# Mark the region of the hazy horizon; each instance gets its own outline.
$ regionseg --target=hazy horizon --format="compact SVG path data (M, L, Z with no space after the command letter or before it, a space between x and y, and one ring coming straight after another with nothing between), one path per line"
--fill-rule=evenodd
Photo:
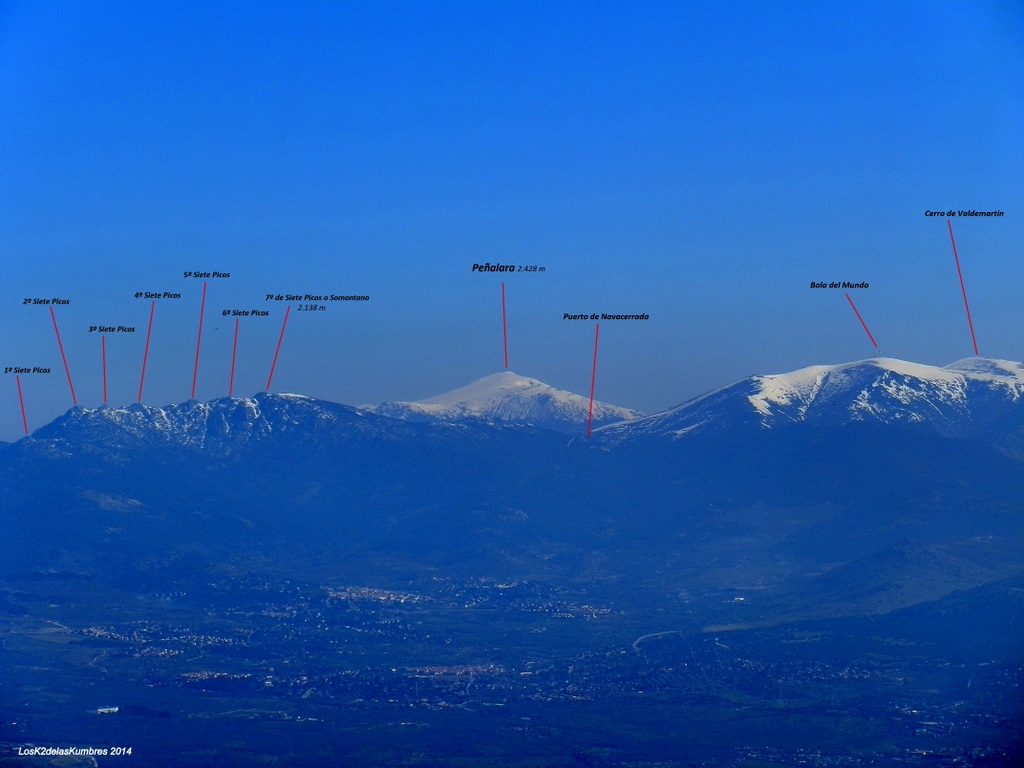
M160 406L195 398L228 395L235 326L230 310L266 310L266 317L240 316L232 391L245 396L265 389L281 337L271 388L352 404L429 398L505 368L505 338L509 369L572 392L590 394L596 313L647 315L647 320L605 320L600 326L595 399L652 413L750 375L885 356L942 366L975 354L947 220L951 223L980 355L1021 360L1016 289L1024 278L1020 259L1024 105L1024 11L1000 2L941 7L914 2L863 13L854 5L395 3L383 8L358 4L92 4L14 2L0 8L0 193L0 246L6 268L0 291L0 366L50 368L50 374L6 374L0 394L0 440L24 435L15 376L19 377L30 432L73 406L54 326L56 320L78 404L103 403L103 335L109 404L138 401L150 311L154 309L141 401ZM266 295L369 296L368 301L266 300ZM207 280L201 349L196 352L204 280L184 272L230 272ZM481 272L473 264L544 267L544 272ZM868 284L868 288L809 288L817 282ZM960 211L1002 211L1002 217L944 215ZM145 292L180 293L180 299L146 300ZM134 327L133 333L89 331L92 326ZM23 304L34 298L68 300L67 305Z

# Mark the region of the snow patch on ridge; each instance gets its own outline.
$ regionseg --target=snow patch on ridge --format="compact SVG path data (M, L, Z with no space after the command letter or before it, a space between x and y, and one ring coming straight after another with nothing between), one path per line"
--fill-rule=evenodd
M961 373L967 377L977 381L982 381L1005 386L1018 398L1024 393L1024 364L1017 362L997 359L981 358L967 358L948 365L944 370Z
M828 366L812 366L787 374L756 376L751 378L759 387L757 394L749 395L748 399L758 413L764 416L773 416L772 405L787 406L797 402L803 406L802 413L820 389L824 378L832 369Z

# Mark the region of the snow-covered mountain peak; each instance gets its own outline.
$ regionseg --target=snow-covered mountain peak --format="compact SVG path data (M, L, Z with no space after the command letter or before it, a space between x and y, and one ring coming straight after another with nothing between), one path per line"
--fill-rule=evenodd
M699 432L766 429L794 423L830 426L859 422L872 422L906 426L950 436L971 436L1011 430L1024 419L1017 404L1024 403L1024 365L1010 361L974 358L939 367L882 357L835 365L817 365L782 374L758 375L690 400L675 408L623 425L612 425L601 432L619 438L632 434L658 434L674 438Z
M467 385L440 395L413 402L391 402L365 408L379 414L403 420L422 421L457 421L472 419L511 424L529 424L565 432L585 430L590 413L589 398L549 386L539 380L504 371L477 380ZM595 401L593 405L593 425L601 425L636 418L642 414L633 410Z
M763 416L774 416L777 405L786 408L795 407L799 416L803 416L810 404L821 395L827 396L872 382L876 385L889 390L892 395L905 400L896 390L910 381L917 381L919 386L936 387L955 394L962 394L963 376L954 371L890 358L879 357L844 364L812 366L788 373L756 376L751 379L757 385L756 391L748 396L750 403Z
M774 416L777 407L807 406L821 397L829 398L840 392L856 388L861 390L851 411L878 409L878 395L888 395L892 404L910 405L915 401L928 400L935 404L945 401L962 403L966 401L969 389L984 385L995 387L1015 401L1024 391L1024 366L1017 362L983 358L968 358L943 367L930 366L889 358L873 358L846 364L808 367L790 373L752 377L757 390L747 397L755 409L764 416Z
M467 403L476 403L483 404L508 397L509 395L520 396L531 396L527 390L560 392L535 379L518 375L510 371L505 371L486 376L467 385L443 394L421 400L416 402L426 405L453 405Z

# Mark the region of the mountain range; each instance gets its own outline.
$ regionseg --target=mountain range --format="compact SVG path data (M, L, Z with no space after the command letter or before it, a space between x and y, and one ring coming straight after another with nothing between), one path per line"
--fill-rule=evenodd
M193 401L157 408L136 403L126 407L77 408L35 432L32 439L51 440L101 439L115 445L145 439L203 449L236 447L246 442L293 434L314 435L342 429L350 433L405 434L394 422L532 427L578 435L585 432L590 419L599 441L620 441L647 435L675 439L694 434L744 434L796 424L818 427L873 423L904 427L947 437L971 438L1020 448L1024 425L1024 364L984 358L965 359L941 368L886 358L875 358L846 364L813 366L784 374L756 375L652 415L595 400L591 409L588 398L509 372L494 373L450 392L414 402L395 401L355 408L299 395L261 393L249 398L223 398L204 403Z
M835 426L854 423L877 423L911 428L949 437L970 437L990 441L1010 440L1018 445L1024 418L1021 398L1024 393L1024 367L1020 363L982 358L965 359L944 367L934 367L887 358L875 358L846 364L813 366L779 375L758 375L692 399L666 411L604 428L603 434L623 439L640 434L677 438L694 433L774 428L799 423L814 426Z
M0 676L0 710L18 714L0 724L0 765L6 743L131 743L147 745L147 765L325 765L324 745L338 745L330 764L493 765L495 743L521 755L551 754L554 765L666 764L705 737L705 766L805 763L810 732L822 766L841 764L855 750L870 765L935 749L936 736L917 721L941 722L949 761L969 753L974 738L1010 756L1018 738L1019 693L1008 684L1019 671L1024 539L1024 366L978 358L938 368L878 358L749 378L652 415L594 402L595 431L585 438L590 400L505 371L428 400L356 408L295 394L72 410L18 442L0 444L0 636L5 637ZM184 748L177 728L142 727L171 718L201 730ZM736 762L736 723L757 720L767 731L741 729L751 748ZM449 736L457 732L479 760L467 762ZM124 717L95 716L96 708L121 703Z
M426 552L433 563L450 559L452 542L438 533L458 531L458 550L469 561L549 571L563 561L549 556L554 550L589 558L602 541L644 551L628 565L671 556L666 542L689 536L722 537L735 524L761 537L751 551L759 558L799 557L821 565L850 561L911 536L933 545L965 536L1016 532L1021 473L1024 373L1019 363L977 359L937 368L880 358L843 365L813 367L787 374L755 376L649 417L602 403L600 419L629 414L585 438L585 399L510 373L497 374L428 401L357 408L287 393L156 406L75 408L31 436L0 449L1 545L7 567L26 566L42 551L27 544L49 526L61 526L92 542L102 530L104 544L75 550L99 559L118 538L138 536L137 549L173 542L201 524L205 540L227 548L269 536L281 543L290 536L328 549L342 541L365 554L403 547L411 571ZM138 511L128 528L113 510ZM69 550L66 544L46 549L59 562ZM972 505L976 512L965 518L956 505ZM736 558L750 542L729 551Z

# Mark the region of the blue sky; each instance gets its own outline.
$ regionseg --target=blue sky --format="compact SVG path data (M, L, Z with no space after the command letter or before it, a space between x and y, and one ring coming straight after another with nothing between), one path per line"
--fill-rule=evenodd
M108 401L121 405L137 399L149 305L136 291L181 292L183 298L156 303L143 400L156 406L189 398L203 281L182 278L183 271L230 271L230 279L208 282L196 397L206 399L227 395L234 327L223 309L269 309L269 317L240 319L234 393L243 396L264 389L287 302L264 302L266 293L368 293L369 303L330 303L324 312L290 313L272 387L354 404L431 396L502 369L501 282L506 286L510 369L583 394L589 391L595 324L561 319L564 312L648 313L649 321L602 323L595 396L617 404L655 411L751 374L866 358L875 351L840 290L809 290L811 280L867 281L871 288L851 293L884 355L939 365L973 354L945 217L925 218L925 209L1005 210L1002 219L954 219L953 224L981 355L1022 360L1020 285L1024 285L1024 10L1014 2L934 3L455 3L77 3L0 1L0 321L0 367L51 367L52 374L20 376L30 430L42 426L72 405L48 306L23 306L23 297L68 298L55 312L79 405L102 403L99 324L135 326L135 334L107 334ZM0 377L0 439L23 433L14 375ZM474 274L473 262L543 265L542 274Z

